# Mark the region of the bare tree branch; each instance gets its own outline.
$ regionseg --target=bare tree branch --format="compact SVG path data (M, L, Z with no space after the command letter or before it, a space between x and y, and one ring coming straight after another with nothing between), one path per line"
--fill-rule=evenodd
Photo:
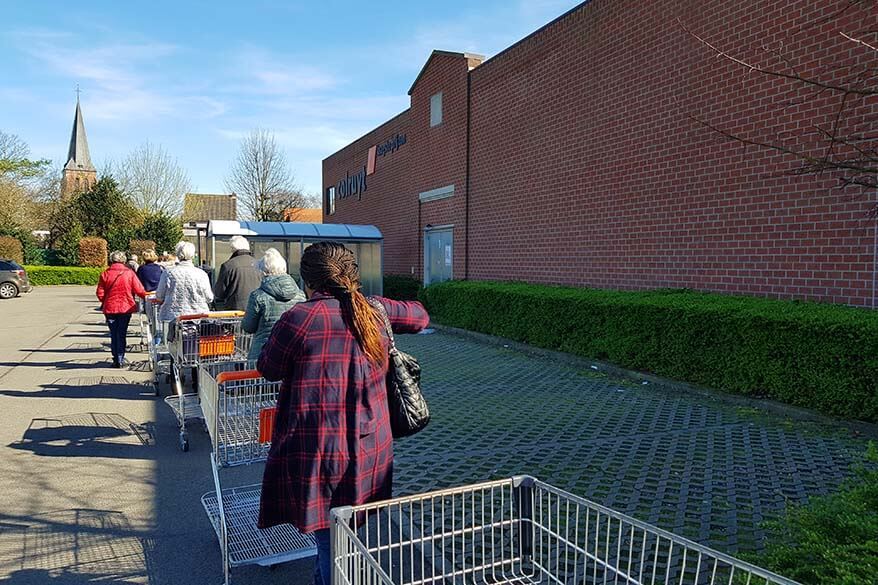
M688 116L719 135L742 144L782 153L798 159L799 167L787 172L797 175L832 173L842 188L859 187L868 190L878 188L878 135L872 130L878 119L871 105L878 94L878 70L871 54L858 53L852 63L842 57L848 56L848 49L838 43L839 56L820 69L812 65L810 72L799 72L796 65L800 60L794 60L780 50L762 46L764 51L778 58L780 70L757 64L735 56L691 31L677 19L682 29L719 57L745 68L749 71L778 79L794 81L799 85L788 88L790 95L800 94L792 99L778 96L776 105L782 112L791 107L806 106L809 102L820 104L818 117L811 124L787 124L774 136L758 136L759 130L730 131L694 115ZM877 0L849 0L846 6L832 15L836 19L858 5L865 11L875 4ZM878 54L878 47L862 38L862 31L856 35L838 32L843 38ZM798 32L810 27L804 25Z
M838 33L843 37L851 41L867 47L872 50L878 52L878 47L875 46L857 38L855 38L843 32Z
M172 216L178 216L182 209L184 195L192 189L187 171L179 165L178 161L170 156L162 146L153 144L147 141L130 153L115 169L120 187L138 208L150 213L162 213Z
M295 178L284 153L277 143L272 132L261 129L255 129L241 141L239 152L226 179L226 186L228 190L235 193L247 217L260 221L282 221L289 216L288 210L295 209L303 207L304 197L301 190L296 183Z
M736 57L710 43L710 42L688 29L678 16L677 22L684 31L713 51L718 56L729 60L747 69L752 72L756 72L775 77L782 78L833 91L845 93L851 93L864 96L878 95L878 87L859 88L831 83L824 82L808 77L777 71L760 66L752 64Z

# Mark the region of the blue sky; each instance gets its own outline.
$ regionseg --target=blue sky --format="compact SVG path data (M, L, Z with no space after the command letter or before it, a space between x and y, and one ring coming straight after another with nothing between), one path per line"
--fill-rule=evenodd
M124 156L145 140L163 145L188 171L196 192L221 192L240 137L256 126L274 131L292 164L300 184L310 192L320 192L322 159L408 106L407 90L433 48L493 55L580 2L576 0L382 1L363 2L221 1L189 0L140 2L46 0L7 3L0 29L0 130L18 135L30 145L33 156L64 163L75 103L74 86L81 85L83 112L93 160L98 165Z

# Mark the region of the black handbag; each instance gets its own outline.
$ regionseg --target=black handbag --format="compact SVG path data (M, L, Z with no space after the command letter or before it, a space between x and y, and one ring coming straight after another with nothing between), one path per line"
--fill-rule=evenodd
M391 325L385 307L379 302L369 298L370 304L379 312L389 339L389 364L386 381L391 427L393 438L400 438L412 435L426 427L430 420L430 413L420 387L421 368L416 358L396 348Z

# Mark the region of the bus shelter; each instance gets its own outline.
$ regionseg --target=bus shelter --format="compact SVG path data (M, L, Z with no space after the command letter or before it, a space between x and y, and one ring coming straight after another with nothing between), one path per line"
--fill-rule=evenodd
M311 244L321 241L339 241L353 251L358 262L364 294L379 295L383 293L383 236L377 227L369 225L324 224L289 222L270 222L211 220L207 228L207 244L202 261L211 267L214 274L218 274L220 265L228 259L231 253L228 243L231 237L237 235L244 236L249 240L252 253L258 260L268 248L276 248L286 259L289 272L304 290L304 284L299 273L300 261L303 251Z

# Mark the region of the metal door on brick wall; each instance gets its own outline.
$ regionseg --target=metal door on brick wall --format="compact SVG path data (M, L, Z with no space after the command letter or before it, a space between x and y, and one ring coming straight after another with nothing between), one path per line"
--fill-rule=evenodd
M453 236L451 228L435 228L425 231L424 240L424 284L427 285L452 279L453 249Z

